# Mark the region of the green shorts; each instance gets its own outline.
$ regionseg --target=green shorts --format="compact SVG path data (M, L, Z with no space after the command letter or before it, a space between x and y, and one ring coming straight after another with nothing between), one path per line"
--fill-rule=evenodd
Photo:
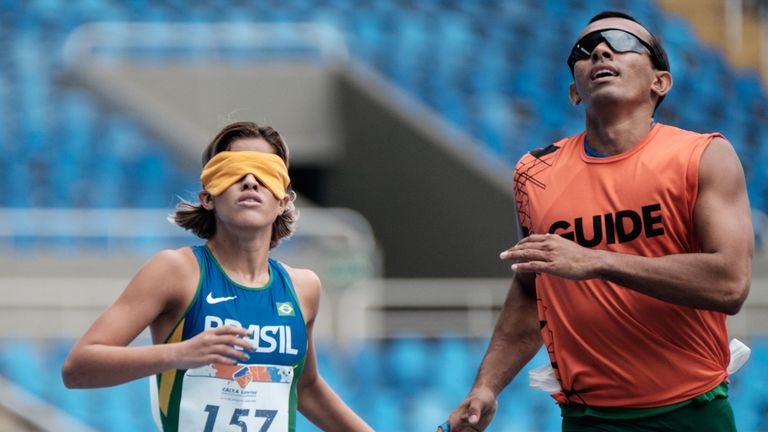
M634 419L607 419L590 416L576 417L563 417L562 432L596 431L610 432L637 431L676 431L721 432L736 431L735 419L729 400L725 397L718 397L709 401L699 402L695 401L675 410L652 416Z

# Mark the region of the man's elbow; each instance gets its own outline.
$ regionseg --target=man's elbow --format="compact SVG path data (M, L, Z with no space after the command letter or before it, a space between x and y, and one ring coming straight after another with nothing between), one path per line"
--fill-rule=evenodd
M729 315L736 315L741 309L747 298L750 287L750 278L746 278L745 280L740 280L733 283L729 290L723 302L723 312Z

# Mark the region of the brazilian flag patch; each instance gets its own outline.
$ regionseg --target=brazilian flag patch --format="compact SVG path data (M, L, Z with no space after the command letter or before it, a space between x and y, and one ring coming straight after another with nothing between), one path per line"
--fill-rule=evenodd
M293 304L290 302L276 302L276 308L279 316L295 316L295 312Z

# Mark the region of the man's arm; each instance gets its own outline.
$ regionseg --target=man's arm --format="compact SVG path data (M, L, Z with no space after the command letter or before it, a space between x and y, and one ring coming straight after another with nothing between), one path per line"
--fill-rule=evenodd
M739 311L748 294L751 275L751 259L753 252L753 234L750 211L743 170L735 152L730 144L722 138L714 138L702 155L699 168L699 191L694 210L694 228L700 243L701 252L654 257L646 257L589 249L556 235L531 235L500 255L502 259L516 261L513 267L516 271L547 273L569 279L603 278L639 292L673 304L734 314Z
M474 384L468 396L453 412L449 418L452 431L473 431L484 430L493 418L496 408L496 398L528 361L536 354L542 343L539 326L535 292L535 280L533 274L517 274L513 279L512 284L506 298L500 315L497 321L488 347L480 367Z

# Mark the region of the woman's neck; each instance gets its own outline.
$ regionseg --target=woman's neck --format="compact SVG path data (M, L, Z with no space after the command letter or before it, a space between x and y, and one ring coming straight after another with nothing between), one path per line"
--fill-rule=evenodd
M268 262L271 231L269 236L261 235L251 236L233 235L225 230L219 230L206 244L219 263L233 280L247 286L262 286L268 282L269 278Z

